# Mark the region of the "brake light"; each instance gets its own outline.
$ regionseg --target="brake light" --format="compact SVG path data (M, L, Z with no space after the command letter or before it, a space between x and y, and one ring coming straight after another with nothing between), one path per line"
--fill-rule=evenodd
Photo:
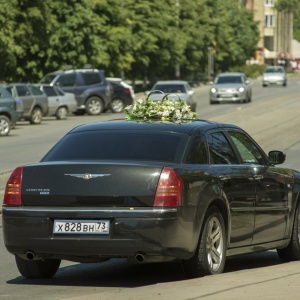
M131 95L131 91L129 89L125 89L123 90L124 94Z
M173 170L169 168L164 168L161 173L156 192L153 206L166 207L176 207L181 206L182 202L183 190L183 182L180 176Z
M7 182L4 196L4 200L3 205L17 206L21 206L22 204L22 199L21 195L22 183L23 167L17 167L13 172Z

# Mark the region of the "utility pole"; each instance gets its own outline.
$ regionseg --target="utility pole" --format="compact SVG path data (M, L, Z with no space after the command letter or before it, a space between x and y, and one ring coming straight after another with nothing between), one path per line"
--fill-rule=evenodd
M177 29L179 26L180 10L179 6L180 6L179 0L176 0L176 10L177 14L176 23ZM175 66L175 76L178 81L180 78L180 64L177 62Z

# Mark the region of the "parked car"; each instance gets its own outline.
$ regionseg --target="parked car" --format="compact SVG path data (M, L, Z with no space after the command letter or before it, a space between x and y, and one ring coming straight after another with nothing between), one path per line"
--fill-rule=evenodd
M113 95L112 100L110 104L110 110L113 112L118 113L123 111L125 107L132 104L134 100L135 96L134 90L133 87L125 82L120 78L106 78L108 82L112 85L113 91Z
M11 83L6 86L6 88L13 97L21 99L23 106L23 112L22 119L29 121L32 124L40 124L42 120L43 116L47 115L48 111L48 103L47 96L40 90L36 87L31 84L27 83Z
M9 133L11 129L17 121L18 119L18 114L16 110L16 101L5 88L4 86L0 86L0 137L3 136L7 136Z
M287 76L285 70L282 66L268 66L265 70L263 74L263 79L262 83L263 87L265 87L271 85L276 85L287 86Z
M277 166L285 161L285 154L277 149L266 155L259 145L243 130L237 126L201 120L180 123L138 120L95 123L76 127L63 137L44 157L41 162L16 168L7 183L2 211L4 242L6 249L15 256L18 269L23 276L30 278L52 277L56 272L62 260L81 262L99 262L114 258L126 258L135 263L160 262L175 260L181 261L184 270L188 277L218 274L224 270L226 257L253 252L275 249L282 261L300 260L300 210L299 206L300 172Z
M77 109L77 104L74 93L67 93L63 91L58 87L45 84L37 84L36 86L43 92L47 95L48 99L48 111L47 115L51 116L55 116L58 119L66 119L69 113L75 113Z
M107 81L104 72L105 71L93 69L75 69L77 70L58 71L48 74L40 80L40 84L48 84L59 87L66 92L74 93L77 103L77 112L80 114L86 112L90 115L97 115L110 108L110 104L112 99L112 93L113 93L111 85Z
M210 104L222 103L231 102L246 103L252 101L252 88L250 83L248 79L244 73L227 72L217 75L210 90L209 96L210 98Z
M161 101L165 95L165 94L169 94L168 99L174 101L180 101L180 100L184 102L190 106L192 111L196 112L196 105L197 105L195 97L195 93L187 81L175 80L168 81L159 81L155 83L151 90L145 93L149 96L149 100L157 101Z

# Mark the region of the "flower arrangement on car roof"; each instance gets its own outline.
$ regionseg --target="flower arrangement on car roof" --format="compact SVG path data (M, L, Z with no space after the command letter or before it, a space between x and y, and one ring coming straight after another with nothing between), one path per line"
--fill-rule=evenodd
M154 91L149 94L146 100L139 99L132 105L125 107L126 116L127 120L142 119L146 120L153 119L164 121L182 121L195 120L197 117L197 113L192 111L189 105L182 101L177 94L172 94L177 96L180 101L171 101L167 98L170 94L165 94L160 91ZM161 101L149 100L149 96L155 92L160 92L164 95Z

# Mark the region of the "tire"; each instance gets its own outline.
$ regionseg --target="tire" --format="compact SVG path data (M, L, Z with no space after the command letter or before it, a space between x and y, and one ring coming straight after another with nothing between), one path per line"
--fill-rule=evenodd
M110 104L110 108L113 113L119 113L123 111L124 109L124 103L121 99L117 98L115 100L114 98Z
M99 97L93 96L86 101L86 112L90 115L98 115L102 112L104 108L102 100Z
M42 114L42 110L38 107L35 107L32 112L30 116L29 122L31 123L29 124L40 124L42 120L43 116Z
M59 268L61 262L62 261L57 259L35 260L26 260L22 259L17 256L15 256L16 263L19 271L21 275L27 278L51 278L56 273Z
M208 275L212 275L219 274L223 272L225 266L226 254L226 233L224 221L222 216L219 210L214 206L208 208L205 216L197 248L192 258L182 261L183 268L185 273L188 278L194 278L203 276Z
M285 248L281 249L277 249L278 256L284 261L295 261L300 260L300 206L298 203L298 206L296 210L294 221L292 234L291 239L289 245Z
M59 107L58 110L57 110L55 115L58 120L62 120L67 118L68 112L67 108L65 107Z
M5 115L0 115L0 136L7 136L9 133L11 129L11 123L8 117L4 116Z

